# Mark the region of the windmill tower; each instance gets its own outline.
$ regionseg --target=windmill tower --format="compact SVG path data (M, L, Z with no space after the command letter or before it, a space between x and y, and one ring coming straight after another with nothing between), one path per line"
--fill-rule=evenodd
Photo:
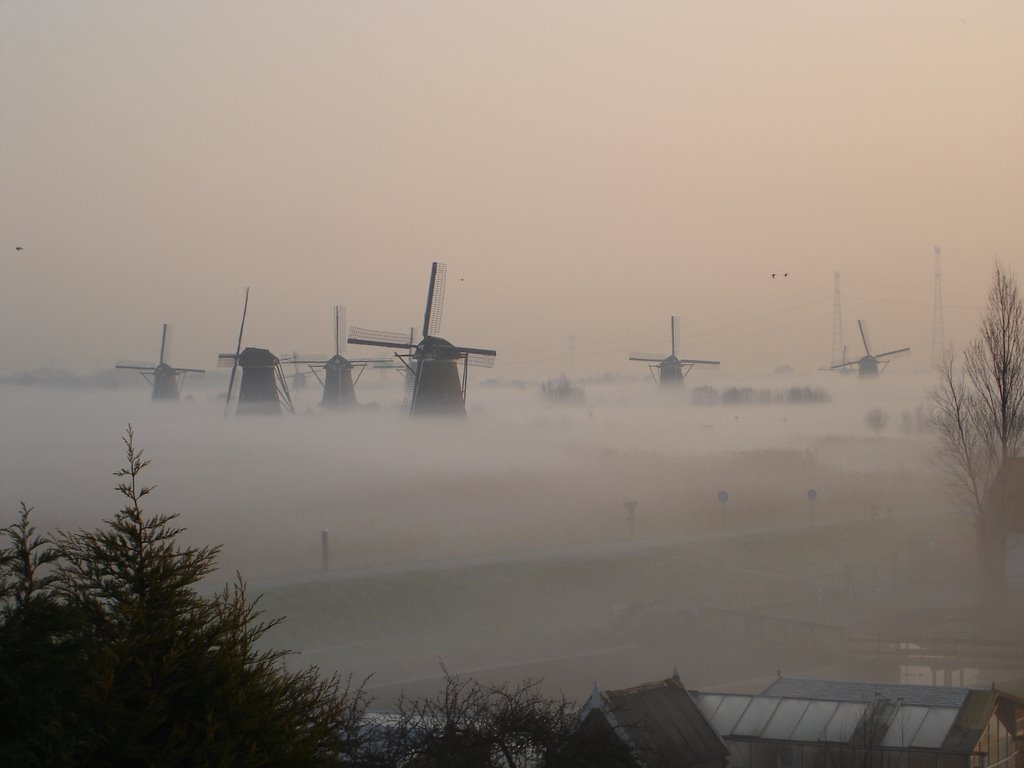
M670 320L671 346L671 352L669 356L634 352L630 354L629 360L648 362L652 375L662 388L681 387L684 383L686 377L695 365L720 365L719 361L688 359L681 359L677 357L677 339L679 335L679 318L673 315Z
M170 353L171 327L164 323L162 333L159 360L158 364L128 363L119 363L114 367L122 369L138 370L143 377L152 385L152 400L178 400L185 377L188 373L194 373L201 374L205 373L205 369L175 368L166 363Z
M236 353L221 353L218 357L219 366L232 368L225 404L225 416L228 414L237 370L242 369L235 414L280 414L283 408L290 413L294 411L280 359L267 349L252 347L241 348L249 294L247 287L236 349Z
M405 405L411 415L465 415L465 402L469 366L493 367L497 351L492 350L457 346L439 336L446 281L446 265L434 261L432 266L422 330L422 339L410 353L409 349L412 338L402 334L352 328L348 339L349 343L403 350L405 354L395 353L396 357L404 363L407 371Z
M330 408L354 406L356 402L355 386L367 365L389 368L395 367L391 358L384 357L351 359L344 357L346 336L345 307L334 306L334 356L325 359L307 356L303 359L296 358L290 362L308 365L323 387L321 406ZM323 377L317 372L323 370Z
M941 281L941 250L940 246L934 246L934 253L935 266L934 281L933 323L932 340L932 362L934 366L941 363L945 350L943 312Z
M875 354L871 352L871 347L865 322L858 319L858 325L865 352L864 356L859 359L831 366L832 369L838 369L842 370L852 366L857 366L858 376L863 377L878 377L894 356L909 352L910 348L901 348L886 352Z

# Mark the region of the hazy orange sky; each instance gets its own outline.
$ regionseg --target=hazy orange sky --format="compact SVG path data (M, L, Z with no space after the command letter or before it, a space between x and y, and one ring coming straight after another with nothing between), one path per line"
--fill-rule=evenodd
M576 337L577 372L640 371L625 359L630 349L668 350L668 316L681 315L683 354L721 359L726 372L769 371L782 362L807 371L830 361L833 271L842 271L846 340L857 352L856 318L867 319L876 348L914 347L905 369L927 367L931 344L933 245L942 245L947 337L960 342L972 333L996 257L1024 278L1024 2L430 2L0 2L0 374L52 364L88 373L123 358L156 358L162 322L175 324L175 364L213 368L217 352L233 350L245 285L252 288L246 343L284 353L330 351L332 305L345 304L353 324L399 331L420 324L431 260L448 262L450 279L442 334L459 344L497 348L499 377L547 377L565 369L569 336Z

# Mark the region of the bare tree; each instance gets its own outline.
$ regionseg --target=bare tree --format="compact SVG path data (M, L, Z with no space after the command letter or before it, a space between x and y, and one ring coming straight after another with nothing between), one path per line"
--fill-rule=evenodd
M1024 439L1024 309L1015 277L997 262L978 336L967 347L959 362L954 352L947 352L938 368L939 382L932 392L933 420L939 439L938 465L950 482L952 488L969 507L975 520L979 555L983 569L994 582L1003 580L1005 559L1005 509L987 497L999 470L1007 460L1016 457Z

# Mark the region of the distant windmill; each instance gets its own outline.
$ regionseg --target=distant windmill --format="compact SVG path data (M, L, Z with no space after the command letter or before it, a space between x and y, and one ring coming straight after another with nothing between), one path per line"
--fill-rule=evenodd
M221 353L218 357L219 366L232 368L225 405L225 417L229 411L237 369L241 367L242 371L237 400L236 414L281 414L282 407L291 413L295 413L279 358L266 349L251 347L242 348L242 343L249 293L247 288L235 353Z
M411 339L404 334L376 331L353 327L349 335L348 343L404 350L394 355L405 364L407 371L405 405L411 415L436 414L465 415L465 401L469 366L493 367L497 351L485 349L456 346L439 336L446 279L446 265L434 262L432 266L422 332L424 338L409 352Z
M178 400L186 374L191 373L205 374L205 369L176 368L169 365L166 361L170 354L171 328L168 324L163 324L159 361L156 365L140 363L119 363L114 367L122 369L138 370L143 377L152 385L152 400Z
M299 361L303 356L296 352L293 352L291 357L284 360L293 366L294 370L290 377L292 390L306 389L307 383L306 378L309 372L300 370Z
M878 376L891 361L889 358L911 351L909 347L876 354L871 352L866 325L862 319L857 321L865 351L865 355L858 360L846 361L840 364L831 366L832 369L845 369L850 366L857 365L858 375L862 377Z
M663 355L633 352L628 359L635 361L641 361L650 363L651 374L662 387L682 386L687 375L695 365L720 365L719 361L689 359L681 359L677 357L677 342L679 323L679 317L672 316L670 321L671 341L671 354L667 357Z
M298 356L289 362L308 365L323 387L321 405L325 407L340 407L356 405L355 386L366 366L371 364L375 367L395 367L392 358L381 357L352 359L344 357L346 335L345 330L345 307L334 306L334 355L329 358L310 356ZM323 379L319 375L318 370L323 370ZM353 371L358 372L353 379Z

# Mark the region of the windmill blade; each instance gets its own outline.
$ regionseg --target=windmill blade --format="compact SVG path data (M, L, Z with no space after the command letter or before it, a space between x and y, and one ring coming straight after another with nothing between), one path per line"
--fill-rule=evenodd
M446 265L438 262L433 262L426 306L424 317L423 336L439 336L442 316L446 282Z
M411 346L410 337L405 334L367 329L359 327L352 327L349 332L347 341L352 344L385 347L385 348L398 348L408 350Z
M218 363L217 367L222 368L232 367L237 360L238 356L232 353L218 353Z
M408 365L402 357L394 357L396 358L382 359L370 362L371 367L375 369L394 370L408 369ZM357 362L367 362L365 359L354 361Z
M170 347L173 328L168 324L163 324L159 362L161 364L166 363L170 356Z
M279 361L275 367L275 374L278 400L282 405L290 414L294 415L294 406L292 402L287 384L287 380L284 374L283 367Z
M858 320L858 326L866 354L871 355L869 339L868 336L865 321L861 320Z
M348 313L343 306L339 307L335 307L334 328L334 334L335 338L334 347L336 354L345 354L345 340L347 339L348 321Z
M418 386L420 366L417 366L414 370L407 367L404 385L404 393L402 407L403 412L410 413L414 402Z
M127 360L118 360L114 367L122 369L145 370L154 370L157 366L154 364L143 362Z
M475 367L491 368L494 366L496 359L496 355L486 355L472 352L467 354L466 359L467 365Z
M692 365L700 364L705 365L720 365L720 361L705 360L689 359L680 359L679 363L683 364Z
M363 357L359 358L346 358L351 364L371 364L378 368L380 363L381 364L385 363L392 364L396 362L393 357ZM400 365L397 367L404 367Z
M329 357L321 355L300 354L296 353L295 355L285 358L281 358L282 363L298 365L313 365L326 363Z
M677 342L679 335L679 318L676 316L671 316L671 352L672 356L676 356L677 352Z
M860 361L850 361L839 364L830 366L828 370L833 370L853 366L858 365Z
M224 416L226 417L228 413L232 394L233 386L239 362L248 303L249 295L249 288L246 289L242 315L236 349L236 352L233 357L233 362L225 404Z
M663 354L635 352L631 352L629 358L630 361L661 362L669 357Z
M186 373L190 373L205 374L205 369L178 368L173 368L171 369L175 374Z
M473 354L477 355L495 357L497 353L495 350L478 348L473 348L461 346L451 346L451 351L462 355Z
M906 348L897 349L892 351L884 352L874 356L877 360L885 357L889 357L909 352L911 348Z

